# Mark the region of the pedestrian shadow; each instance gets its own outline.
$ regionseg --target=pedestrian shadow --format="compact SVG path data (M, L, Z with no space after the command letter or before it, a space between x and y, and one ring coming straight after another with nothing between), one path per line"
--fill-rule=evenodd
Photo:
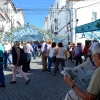
M65 67L71 67L71 68L75 67L75 61L73 64L72 62L68 60L69 61L65 61Z
M4 68L3 71L12 71L12 68L8 67L9 68Z
M37 63L38 65L42 65L42 63L40 62L30 62L33 63Z

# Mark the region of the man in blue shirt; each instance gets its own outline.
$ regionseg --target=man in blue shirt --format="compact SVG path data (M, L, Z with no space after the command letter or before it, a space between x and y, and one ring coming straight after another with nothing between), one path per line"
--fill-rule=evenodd
M4 61L3 63L4 50L3 46L0 44L0 87L5 87L5 79L3 71L3 67Z
M38 56L38 45L36 41L34 44L34 47L35 55Z

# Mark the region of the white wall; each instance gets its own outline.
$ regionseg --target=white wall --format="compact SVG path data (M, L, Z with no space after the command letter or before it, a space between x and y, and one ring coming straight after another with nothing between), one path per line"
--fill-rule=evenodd
M25 21L23 12L20 8L17 12L16 10L16 27L20 27L17 23L17 20L21 25L21 27L25 27L24 26L24 19Z
M100 3L95 4L97 5L91 5L93 6L85 7L87 6L100 1L100 0L88 0L76 2L70 2L69 4L68 0L55 0L55 2L50 10L51 13L49 13L51 17L50 23L48 20L48 24L50 25L52 24L54 25L54 29L55 29L55 25L54 20L56 18L58 18L58 29L53 31L58 31L63 27L70 21L70 16L69 11L70 9L71 15L71 24L72 32L68 32L67 31L67 35L69 33L70 35L70 41L75 42L75 41L77 42L81 41L79 40L81 39L75 40L75 27L78 26L89 23L93 21L92 19L93 15L92 17L92 12L97 12L97 19L100 19L100 13L99 9ZM65 32L65 28L63 28L59 33L59 35L66 35ZM62 10L61 11L62 5L63 7L66 3L66 9L64 6ZM76 18L77 19L79 20L77 24L76 22ZM70 25L68 25L68 29L70 29ZM57 9L57 5L58 3L58 8L60 9ZM81 40L84 41L84 39ZM68 8L69 10L67 10ZM84 8L81 8L82 7ZM67 41L67 38L66 39Z
M73 8L79 8L77 11L77 19L79 19L78 24L77 22L77 26L78 26L89 23L95 20L92 19L93 15L92 17L92 12L97 12L97 19L100 19L100 14L99 7L100 3L98 3L95 5L89 6L87 5L90 5L99 1L100 1L100 0L90 0L92 1L88 0L89 1L86 0L84 3L83 1L76 3L77 4L73 5ZM77 37L75 41L75 36L74 35L73 41L75 42L76 41L76 43L80 41L81 42L84 44L85 44L85 40L87 39L79 39L80 38L80 35L77 34L77 35L79 38L78 38ZM73 31L73 35L74 33L76 31ZM84 6L88 6L89 7L86 7ZM84 8L80 8L81 7L84 7Z
M77 26L81 25L92 22L92 12L97 12L98 14L97 15L97 19L100 18L99 5L92 6L88 6L89 5L93 4L94 3L98 2L98 0L94 0L96 1L92 0L90 1L83 1L79 2L72 6L75 8L79 8L81 9L79 9L77 11L77 17L79 20ZM81 8L79 7L83 7L85 8ZM85 6L87 6L89 7L84 7ZM99 4L100 4L100 3L99 2Z

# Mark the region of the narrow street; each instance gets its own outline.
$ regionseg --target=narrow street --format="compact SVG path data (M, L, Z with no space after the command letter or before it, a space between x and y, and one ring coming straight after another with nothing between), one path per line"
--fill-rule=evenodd
M63 75L59 73L58 72L56 76L53 76L53 74L49 74L48 72L43 72L41 71L42 67L41 62L41 58L37 58L34 60L32 60L31 65L31 69L29 73L27 73L27 74L31 81L30 82L28 85L25 85L25 81L23 77L18 73L17 74L17 83L15 84L10 84L9 82L11 81L12 77L12 72L11 67L9 70L5 71L3 72L5 72L6 86L5 88L0 88L0 100L64 100L64 98L68 90L70 89L64 81L63 79ZM71 65L70 61L69 64L67 61L67 66L74 66L74 64ZM53 67L52 70L53 72Z

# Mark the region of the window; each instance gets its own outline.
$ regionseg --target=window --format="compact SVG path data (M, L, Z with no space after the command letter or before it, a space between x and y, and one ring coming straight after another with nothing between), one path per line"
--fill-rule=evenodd
M55 30L58 30L58 19L58 18L54 20L56 20L55 23Z
M54 31L54 26L55 25L51 24L51 33L55 32Z
M58 17L57 19L57 30L58 28Z
M57 4L57 10L58 8L58 2Z
M93 21L97 20L97 12L92 12L92 21Z

